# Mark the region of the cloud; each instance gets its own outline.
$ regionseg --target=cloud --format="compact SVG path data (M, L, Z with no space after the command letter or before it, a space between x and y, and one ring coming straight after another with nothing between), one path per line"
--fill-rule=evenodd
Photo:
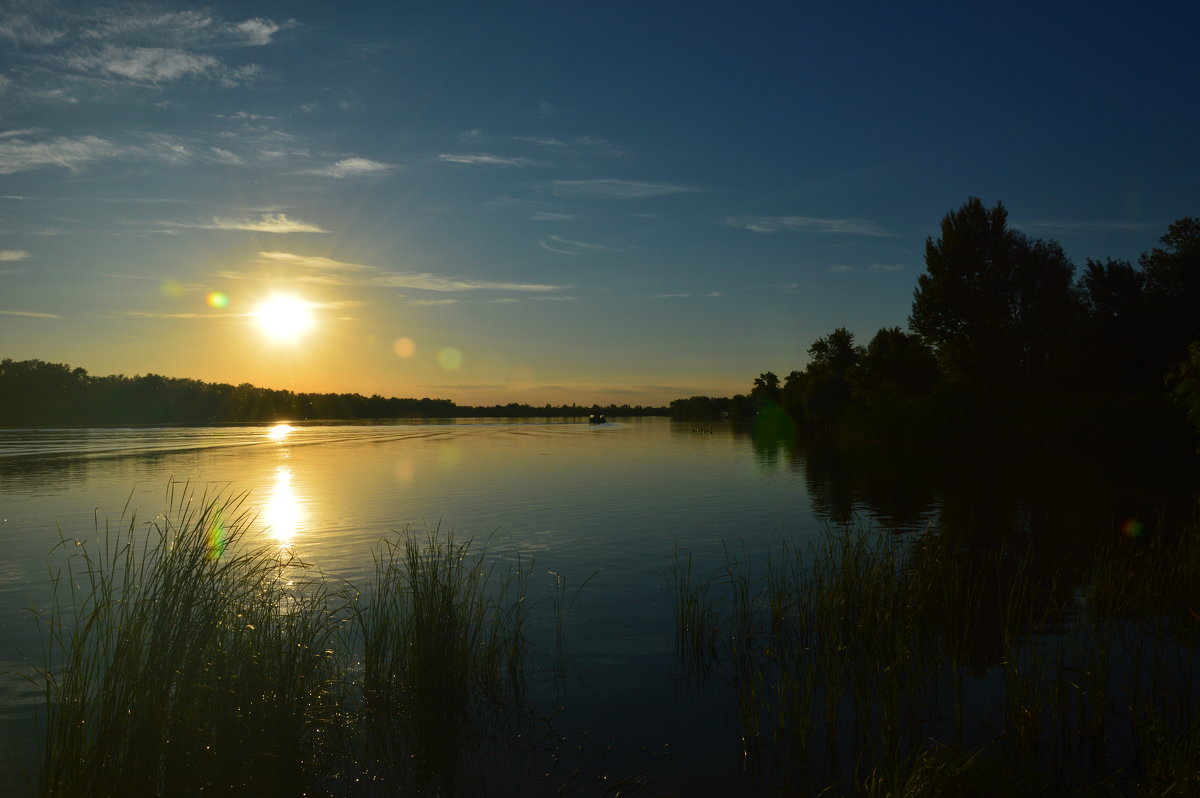
M272 213L263 215L257 219L227 219L214 217L213 224L217 229L238 230L277 233L324 233L328 232L317 225L302 221L293 219L282 213Z
M437 156L437 160L444 162L472 165L511 166L540 166L544 164L522 157L507 157L484 154L441 154Z
M34 318L43 318L60 319L65 317L56 314L28 311L0 310L0 314Z
M841 219L800 216L743 216L741 217L727 217L722 221L729 226L761 233L802 230L823 233L836 233L883 237L894 237L876 222L860 219Z
M0 262L13 261L18 261L30 258L30 252L23 250L0 250Z
M840 264L829 267L830 272L843 274L856 272L875 273L894 273L904 270L905 266L901 264L872 264L860 269L848 265Z
M543 284L490 281L443 277L429 273L384 273L371 280L372 284L397 288L407 288L441 292L475 291L482 290L497 290L534 293L559 291L570 286L559 286Z
M128 149L96 136L86 136L79 138L60 137L48 141L28 142L17 138L0 140L0 174L8 174L48 166L59 166L75 172L87 164L98 160L117 157L129 153Z
M216 147L210 148L218 162L231 165L240 165L244 163L243 159L239 156L231 151Z
M311 174L337 178L341 178L384 173L396 169L397 165L384 163L358 157L352 157L337 161L331 165L307 170L306 174Z
M273 35L282 29L280 25L270 20L258 18L253 18L233 25L232 29L242 36L245 44L259 46L269 44Z
M576 214L559 213L546 211L535 211L530 215L530 219L538 221L567 221L574 220L580 217Z
M1113 220L1043 220L1034 222L1026 222L1016 226L1048 230L1060 235L1083 234L1095 232L1118 231L1137 231L1155 229L1160 229L1166 225L1155 222L1136 222Z
M371 272L378 271L376 267L339 261L330 258L319 256L309 256L280 251L264 251L259 253L259 258L266 261L285 263L301 267L315 269L328 269L336 271L363 272Z
M309 281L348 286L380 287L414 289L443 293L496 290L523 293L543 293L560 291L570 287L544 284L480 280L442 276L426 272L417 273L388 271L371 265L348 263L319 256L311 256L279 251L258 253L261 260L289 264L312 270L317 273L308 277ZM246 276L237 273L221 273L223 277L240 278Z
M82 71L99 70L137 82L158 83L178 80L187 76L219 72L220 62L214 57L189 53L179 49L169 49L157 47L143 47L131 48L108 45L98 52L72 56L67 60L71 66Z
M654 183L609 179L593 179L589 180L554 180L551 185L554 194L560 196L586 197L612 199L637 199L683 193L701 192L706 189L661 183Z
M324 233L328 232L317 225L288 217L285 213L267 213L255 218L242 218L238 219L215 217L209 222L195 223L179 223L171 222L161 223L166 226L193 229L228 230L238 230L284 234L291 233Z
M560 254L572 256L577 256L583 253L579 252L579 251L557 248L549 244L544 240L540 240L537 245L544 250Z
M439 306L457 304L461 300L453 298L447 299L411 300L407 304L414 306Z
M573 255L582 254L580 250L589 251L620 252L621 250L597 244L566 239L556 235L550 235L538 243L541 247L550 251ZM546 242L553 242L557 247Z

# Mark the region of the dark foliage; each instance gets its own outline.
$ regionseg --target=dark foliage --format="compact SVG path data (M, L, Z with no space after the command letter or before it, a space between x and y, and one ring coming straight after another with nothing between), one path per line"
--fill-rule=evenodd
M447 399L383 397L379 395L298 393L262 388L245 383L236 386L154 375L127 377L123 375L92 377L83 369L36 360L20 361L0 360L0 427L153 424L197 424L286 420L322 420L546 416L579 418L597 412L612 416L665 414L666 409L637 406L532 406L513 403L486 407L459 406Z

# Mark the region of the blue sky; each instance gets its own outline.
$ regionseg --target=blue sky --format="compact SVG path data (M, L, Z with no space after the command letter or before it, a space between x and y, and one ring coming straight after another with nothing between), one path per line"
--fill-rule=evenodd
M865 344L879 327L905 325L927 238L969 195L1006 203L1012 225L1035 237L1058 239L1080 269L1088 258L1138 258L1177 217L1200 215L1195 5L891 3L343 3L69 4L21 0L0 5L0 355L70 363L95 373L149 373L294 389L445 397L462 403L547 402L662 404L686 395L746 392L757 373L802 368L812 340L845 325ZM312 316L304 332L266 329L261 303L289 296Z

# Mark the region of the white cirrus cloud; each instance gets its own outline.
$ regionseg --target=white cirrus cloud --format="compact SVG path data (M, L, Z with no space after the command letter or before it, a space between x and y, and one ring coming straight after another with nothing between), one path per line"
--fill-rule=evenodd
M108 45L97 52L72 56L67 60L71 66L82 71L93 71L97 70L138 82L157 83L175 81L188 76L219 72L220 62L212 56L191 53L180 49L155 47L124 47Z
M443 276L427 272L415 273L411 272L389 271L375 266L345 262L321 256L304 255L283 251L264 251L259 253L259 262L283 263L308 269L313 273L302 279L312 282L352 287L356 286L413 289L444 293L478 291L507 291L521 293L550 293L564 290L571 286L484 280ZM245 279L247 275L235 272L224 272L217 275L234 279Z
M39 318L60 319L65 317L57 314L29 311L5 310L0 310L0 314L33 318Z
M906 268L903 264L872 264L867 267L867 272L878 273L892 273L902 271Z
M263 251L258 253L260 260L278 263L283 263L300 267L315 269L326 269L336 271L361 272L378 272L377 268L372 266L339 261L328 257L303 255L281 251Z
M213 154L215 160L221 163L232 165L240 165L244 164L244 160L236 154L228 150L217 147L211 147L210 149Z
M85 136L77 138L60 137L46 141L31 142L16 138L0 140L0 174L8 174L48 166L56 166L75 171L94 161L117 157L128 153L128 149L102 138L94 136Z
M30 252L23 250L0 250L0 262L10 261L18 261L28 259L30 256Z
M603 245L575 240L567 239L557 235L550 235L538 243L544 249L563 254L578 255L585 251L614 252L620 252L621 250Z
M487 154L477 153L473 154L441 154L437 156L437 160L444 162L471 165L503 166L538 166L543 164L526 158L498 156Z
M256 218L229 219L214 217L212 225L215 229L230 230L240 230L275 233L324 233L328 232L317 225L299 220L293 219L282 213L268 213Z
M1160 229L1166 225L1154 222L1142 222L1118 220L1042 220L1038 221L1020 223L1017 227L1030 227L1052 231L1056 234L1061 235L1084 234L1097 232L1120 231L1136 231L1152 229Z
M741 216L739 217L727 217L722 221L729 226L760 233L773 233L787 231L808 231L822 233L834 233L884 237L894 236L874 221L852 218L824 218L804 216Z
M310 174L338 178L342 178L386 173L397 168L396 164L390 164L359 157L352 157L339 160L327 166L307 170L306 174Z
M237 230L285 234L290 233L328 233L318 225L292 218L283 213L266 213L256 217L231 218L215 217L208 221L191 223L173 222L160 222L163 227L210 230Z
M559 196L567 196L612 199L637 199L685 193L700 192L706 190L701 188L671 184L609 179L589 179L585 180L556 180L551 183L552 192Z
M269 19L253 18L233 25L232 29L243 38L245 44L254 45L265 45L270 43L273 35L282 29L280 25Z
M537 221L570 221L580 218L577 214L560 213L547 211L535 211L530 215L530 219Z

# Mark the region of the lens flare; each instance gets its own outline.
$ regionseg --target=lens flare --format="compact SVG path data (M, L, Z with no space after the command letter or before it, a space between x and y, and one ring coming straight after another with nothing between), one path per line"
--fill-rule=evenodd
M220 508L215 508L208 524L207 536L207 556L212 560L218 560L224 554L228 541L228 534L223 522L223 515Z
M451 347L446 347L437 352L437 359L442 368L448 371L455 371L461 366L463 358L462 354L458 349Z
M1136 540L1142 533L1144 529L1142 522L1136 518L1129 518L1122 523L1121 530L1123 535L1130 539Z
M217 291L211 291L206 296L205 300L208 305L215 309L223 309L229 306L229 300L228 296L221 292Z
M183 284L175 280L165 279L160 283L160 290L163 295L169 297L179 297L184 294L185 288Z
M393 351L398 357L406 359L412 357L416 350L416 346L413 340L407 337L400 337L395 340L393 344Z

